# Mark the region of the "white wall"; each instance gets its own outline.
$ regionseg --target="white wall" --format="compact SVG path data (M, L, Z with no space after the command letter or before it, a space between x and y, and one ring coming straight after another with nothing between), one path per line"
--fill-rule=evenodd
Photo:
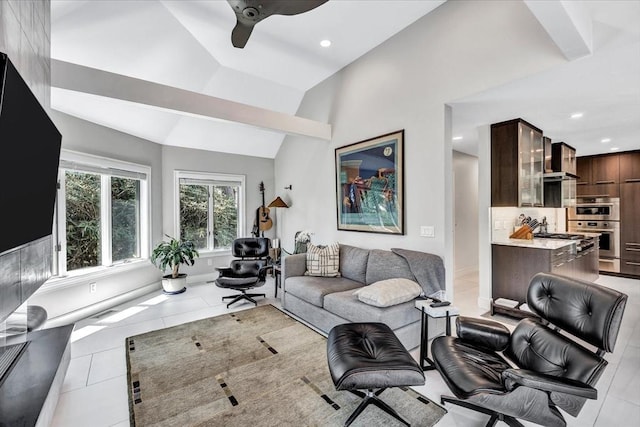
M454 214L455 222L454 235L455 239L454 254L454 276L460 276L478 269L479 254L478 253L478 158L458 151L453 151L454 191Z
M444 228L453 221L451 181L446 165L451 163L451 143L446 137L448 130L445 125L446 111L445 104L467 95L549 68L566 60L522 2L455 1L447 2L431 13L306 93L297 114L303 117L332 123L333 137L330 143L299 137L287 137L278 154L275 165L276 189L293 183L290 194L291 208L287 210L285 222L279 233L287 247L291 248L294 232L307 227L315 232L312 241L318 243L337 241L372 248L402 247L434 253L445 257L448 287L452 283L453 259L452 233ZM406 236L337 231L336 218L334 148L394 131L405 128ZM420 225L434 225L436 238L419 237Z
M162 180L162 152L161 145L70 116L53 110L50 116L62 135L62 148L124 161L151 166L151 240L156 243L162 239L162 201L163 197ZM46 282L37 293L32 296L29 303L41 305L47 310L50 319L115 297L143 287L156 284L159 288L160 272L150 262L135 266L133 270L126 268L93 277L87 277L55 283L54 281ZM91 294L89 283L97 283L97 291Z
M260 182L264 182L265 188L265 204L268 205L274 198L274 160L270 159L168 146L162 146L162 185L164 198L162 207L163 233L171 236L175 235L175 215L174 170L181 170L201 172L223 173L241 175L246 176L246 224L244 236L250 236L254 220L256 210L262 203L259 187ZM228 254L213 257L202 253L193 267L182 266L179 271L192 275L209 274L216 278L214 267L228 266L231 258ZM275 237L275 228L265 232L265 237Z

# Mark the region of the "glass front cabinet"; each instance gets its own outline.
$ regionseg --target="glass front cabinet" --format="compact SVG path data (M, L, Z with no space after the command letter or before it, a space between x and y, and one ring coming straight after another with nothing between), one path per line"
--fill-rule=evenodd
M493 206L544 207L544 183L543 179L544 167L544 155L543 134L541 130L521 119L517 119L491 125L492 201Z

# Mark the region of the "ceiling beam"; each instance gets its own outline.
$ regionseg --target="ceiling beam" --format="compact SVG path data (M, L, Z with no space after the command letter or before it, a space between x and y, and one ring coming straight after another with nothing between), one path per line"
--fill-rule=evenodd
M591 54L593 38L591 17L584 2L572 0L524 0L525 3L559 48L567 59L571 61Z
M59 88L127 101L174 112L179 114L232 122L284 133L311 137L331 141L331 125L296 116L252 106L208 95L88 67L63 61L51 59L51 86Z

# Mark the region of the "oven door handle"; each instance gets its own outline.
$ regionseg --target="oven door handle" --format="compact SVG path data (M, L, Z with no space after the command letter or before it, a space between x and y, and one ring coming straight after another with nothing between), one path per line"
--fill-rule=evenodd
M610 206L614 206L614 203L590 203L588 204L576 204L576 207L591 207Z
M612 263L612 264L616 262L616 260L604 259L599 259L599 262L606 263Z
M575 229L576 232L599 232L612 233L616 231L613 229Z

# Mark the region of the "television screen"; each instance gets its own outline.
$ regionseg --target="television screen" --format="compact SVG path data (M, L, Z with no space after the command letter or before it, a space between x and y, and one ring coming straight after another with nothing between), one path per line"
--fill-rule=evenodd
M0 52L0 150L1 154L0 175L0 226L3 230L0 234L0 254L4 252L49 235L52 233L57 183L57 175L61 144L61 135L38 101L6 55Z

